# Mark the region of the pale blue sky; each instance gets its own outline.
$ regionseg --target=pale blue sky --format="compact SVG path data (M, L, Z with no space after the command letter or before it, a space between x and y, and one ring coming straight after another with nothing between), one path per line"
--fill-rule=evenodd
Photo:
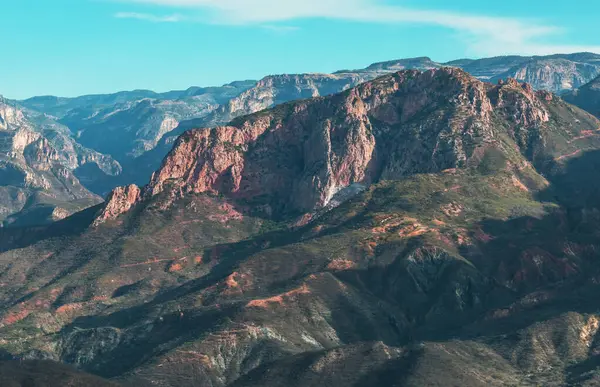
M600 52L597 16L600 12L600 2L588 0L566 1L530 0L477 1L472 0L223 0L0 0L2 11L0 26L2 59L0 63L0 93L10 98L24 98L36 95L72 96L93 93L104 93L141 88L162 91L198 86L220 85L234 80L258 79L271 73L328 72L346 68L361 68L373 62L405 57L428 56L435 60L444 61L464 57L477 57L507 54L537 54L584 51Z

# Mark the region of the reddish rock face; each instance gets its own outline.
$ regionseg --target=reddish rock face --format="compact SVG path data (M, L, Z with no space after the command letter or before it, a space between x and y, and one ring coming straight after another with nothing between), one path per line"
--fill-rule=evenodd
M381 179L393 179L417 173L431 173L453 168L477 167L490 149L497 149L510 164L521 165L524 161L516 158L545 152L547 133L543 129L551 119L549 103L553 101L546 94L537 94L530 86L511 79L496 86L482 82L456 68L445 68L422 72L412 70L399 72L363 84L337 95L284 104L270 110L234 120L229 126L188 131L180 137L145 191L145 196L153 196L168 189L173 199L188 193L213 192L248 201L271 214L305 214L327 206L337 193L355 183L367 185ZM508 148L515 148L519 154L509 153Z
M369 164L374 157L375 138L369 131L369 125L364 106L342 106L343 122L335 124L329 119L312 118L314 107L310 102L293 106L291 114L282 120L269 115L255 117L249 122L244 122L237 126L222 127L192 131L181 137L159 171L153 177L149 188L152 195L162 191L167 181L171 181L182 192L215 192L229 194L237 198L251 198L263 195L278 196L289 201L292 210L307 211L326 205L337 191L353 183L369 180Z
M98 225L105 222L106 220L113 219L128 211L140 200L141 192L140 188L135 185L131 185L126 187L119 187L112 191L106 202L105 206L93 224Z

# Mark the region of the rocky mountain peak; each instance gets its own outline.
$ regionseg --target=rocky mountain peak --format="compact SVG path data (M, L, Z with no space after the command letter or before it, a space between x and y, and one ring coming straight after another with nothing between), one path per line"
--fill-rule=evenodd
M152 177L142 196L154 196L168 190L167 202L191 193L210 192L253 203L270 215L313 213L327 206L337 194L356 184L367 186L382 179L392 179L417 173L431 173L453 168L477 167L493 148L510 164L527 164L523 157L531 158L541 152L548 134L542 129L552 119L548 103L553 102L552 93L534 91L531 85L511 79L494 85L480 81L459 68L446 67L427 71L405 70L365 83L339 94L284 104L269 110L236 119L228 126L190 130L180 137L158 171ZM121 188L112 195L119 209L128 208L131 198ZM113 210L111 205L104 218L123 212ZM519 155L513 154L509 147L519 148Z

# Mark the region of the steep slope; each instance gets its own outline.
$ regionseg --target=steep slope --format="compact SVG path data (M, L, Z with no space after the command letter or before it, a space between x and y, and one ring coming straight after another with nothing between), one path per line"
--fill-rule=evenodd
M176 139L187 130L197 127L223 125L237 117L257 112L279 104L299 99L303 99L329 95L348 89L386 72L377 70L363 73L349 72L343 72L330 75L323 74L281 75L265 77L253 86L215 108L211 113L194 119L181 122L177 127L163 136L157 143L155 148L150 150L131 162L124 174L104 186L109 186L117 182L123 184L145 184L153 172L158 168L163 159L171 149Z
M425 71L401 71L335 95L290 103L233 121L230 126L189 131L181 137L148 186L141 190L134 186L114 190L108 203L26 236L10 229L0 232L4 252L0 253L0 346L17 357L52 359L70 363L90 372L121 381L145 381L159 386L382 385L548 385L583 384L598 381L595 363L598 325L598 248L597 186L588 175L600 164L599 120L550 94L513 81L495 85L484 83L455 68Z
M589 83L578 89L564 95L564 99L569 102L593 114L597 117L600 117L600 76Z
M85 207L101 202L100 198L85 189L75 175L77 169L93 164L98 174L114 175L120 173L120 165L109 157L83 147L74 141L68 133L68 129L40 114L21 108L9 101L0 98L0 224L37 224L63 218ZM81 173L82 178L93 178L97 177Z

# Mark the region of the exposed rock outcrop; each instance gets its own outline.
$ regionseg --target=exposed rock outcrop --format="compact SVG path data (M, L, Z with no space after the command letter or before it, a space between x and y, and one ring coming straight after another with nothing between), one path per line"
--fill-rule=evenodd
M119 187L112 191L99 215L95 219L94 224L96 226L110 219L113 219L130 210L140 199L141 192L140 188L135 185L131 185L126 187Z

